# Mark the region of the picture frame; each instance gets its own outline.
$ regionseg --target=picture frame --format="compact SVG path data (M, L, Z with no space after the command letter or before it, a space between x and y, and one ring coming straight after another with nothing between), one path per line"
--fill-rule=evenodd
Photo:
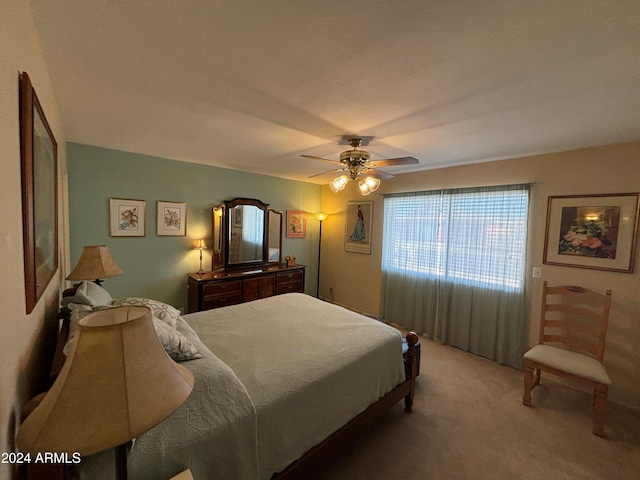
M57 170L57 144L27 72L22 72L19 76L19 112L21 164L22 203L24 263L25 293L26 314L31 313L58 269L59 263L58 240L58 193Z
M306 237L306 212L301 210L287 210L286 215L286 238L302 238Z
M133 199L110 198L110 237L144 237L146 234L146 201Z
M181 202L157 201L157 236L186 236L187 214L187 203Z
M543 260L545 264L627 273L632 273L634 268L635 247L637 242L638 216L640 205L640 193L635 193L550 196L548 202Z
M347 201L345 220L345 251L354 253L371 254L371 245L373 221L373 202Z

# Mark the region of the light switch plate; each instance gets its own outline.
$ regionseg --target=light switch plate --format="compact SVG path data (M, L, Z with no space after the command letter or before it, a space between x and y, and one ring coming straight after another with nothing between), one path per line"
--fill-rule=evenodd
M535 278L541 278L542 274L542 269L539 267L533 267L532 272L532 277Z

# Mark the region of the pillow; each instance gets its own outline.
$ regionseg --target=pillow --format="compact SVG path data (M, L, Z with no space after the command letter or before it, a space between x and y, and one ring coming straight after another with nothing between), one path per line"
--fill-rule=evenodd
M153 317L154 326L159 339L169 356L176 361L183 361L202 358L202 356L195 347L186 337L163 321Z
M172 306L159 301L146 298L136 297L128 297L126 298L113 300L112 305L115 306L146 306L151 308L153 316L161 320L171 327L175 329L177 320L180 316L180 311L176 309Z
M182 334L154 316L152 318L155 330L158 337L168 355L175 361L183 361L202 358L196 347ZM64 347L63 352L66 357L69 354L78 329L77 325L78 321L93 312L116 307L112 305L101 306L94 308L81 304L67 304L68 308L71 310L69 335Z
M71 303L86 305L93 307L108 305L112 303L113 299L109 293L105 289L93 282L83 281L77 287L75 295L71 297L64 297L61 301L61 305L65 306Z

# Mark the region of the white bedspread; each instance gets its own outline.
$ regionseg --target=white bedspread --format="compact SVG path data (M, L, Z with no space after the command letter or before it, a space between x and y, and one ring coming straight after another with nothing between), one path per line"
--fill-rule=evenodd
M128 458L128 480L166 480L189 467L195 479L228 480L257 480L259 473L256 435L257 427L255 410L244 386L231 369L201 343L197 336L183 319L178 319L178 329L196 345L203 358L181 363L194 374L195 382L193 392L176 411L159 425L137 438ZM109 480L114 478L113 451L108 451L84 458L78 472L83 480Z
M405 379L401 352L402 340L400 332L380 322L303 294L293 293L234 306L186 315L185 319L211 351L231 367L247 389L256 409L258 425L258 446L260 479L267 479L313 447L391 390Z

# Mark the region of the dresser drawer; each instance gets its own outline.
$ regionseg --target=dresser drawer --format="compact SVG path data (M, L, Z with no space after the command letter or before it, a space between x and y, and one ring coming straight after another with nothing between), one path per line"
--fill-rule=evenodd
M278 286L289 282L293 282L302 283L304 277L304 273L301 269L296 271L280 273L277 276L277 280Z
M288 293L292 293L296 292L303 293L303 281L298 281L294 282L279 283L277 287L277 295Z
M242 296L240 292L235 292L229 295L204 296L202 303L202 309L207 310L242 303Z
M216 295L228 296L235 295L233 294L241 295L242 291L242 280L233 280L229 281L210 283L206 284L202 286L202 294L204 298L211 296L218 296Z

